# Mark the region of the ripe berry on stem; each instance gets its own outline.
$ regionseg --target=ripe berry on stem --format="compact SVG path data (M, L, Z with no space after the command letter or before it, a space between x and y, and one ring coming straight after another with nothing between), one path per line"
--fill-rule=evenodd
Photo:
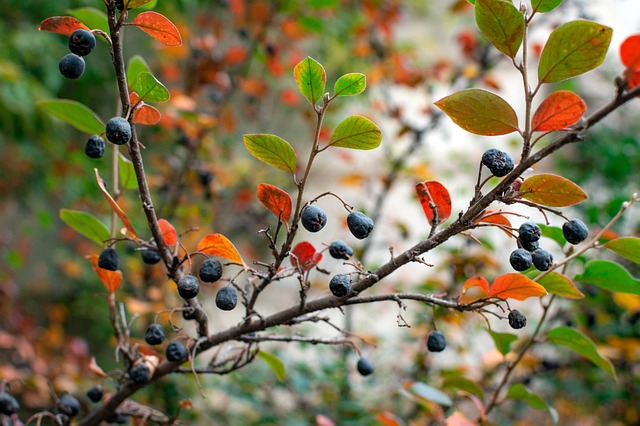
M75 54L81 56L85 56L92 52L96 45L96 39L94 35L89 31L82 29L76 29L71 35L69 39L68 44L70 51Z
M177 286L179 295L184 299L188 300L194 298L198 295L199 291L199 281L195 276L191 275L184 275L179 281Z
M509 260L511 265L514 270L519 271L524 271L531 267L532 263L532 258L531 253L524 249L515 249L511 254Z
M434 330L429 333L427 341L427 347L430 352L440 352L444 350L446 346L446 339L443 333L437 330Z
M564 238L571 244L578 244L585 240L589 233L587 226L579 219L573 219L569 221L564 223L562 227Z
M536 268L540 271L545 271L549 270L553 263L553 258L551 254L547 251L543 249L538 249L531 253L533 263Z
M337 297L343 297L347 295L351 290L351 280L349 276L345 274L338 274L334 276L330 281L329 288L332 294Z
M165 335L163 327L157 323L151 323L147 328L145 335L145 341L150 345L158 345L162 343L165 339Z
M233 310L237 304L237 294L235 288L231 286L223 287L217 292L215 302L217 307L222 310L227 311Z
M121 145L125 144L129 142L132 136L132 132L131 127L129 123L125 118L117 116L110 119L107 123L105 129L106 136L108 140L112 143L116 145Z
M361 212L353 211L347 217L347 224L350 231L355 237L359 239L363 239L369 236L374 227L374 223L372 219L371 219Z
M325 226L327 221L327 217L324 211L319 207L315 205L308 205L302 210L301 215L301 222L303 226L307 231L312 232L318 232Z
M66 55L60 60L59 65L59 70L62 75L67 78L72 79L76 79L80 77L84 72L85 68L85 62L82 57L72 53Z
M114 271L118 270L119 264L119 257L117 251L111 247L108 247L103 250L100 255L98 261L98 266L103 269L107 270Z
M520 329L526 326L527 321L526 317L517 310L516 311L515 309L510 311L508 317L509 325L514 329Z
M513 170L514 166L513 160L506 152L496 149L489 149L483 153L482 160L482 164L487 167L492 174L497 177L503 177Z
M358 360L357 365L357 369L359 373L363 376L368 376L374 373L375 369L375 368L372 362L369 359L362 357Z
M199 272L200 279L204 282L211 283L218 281L222 275L222 266L218 260L211 258L204 260L201 266Z
M348 260L353 254L353 250L345 242L340 240L336 240L331 243L329 247L329 252L332 257L336 259L341 259Z
M96 159L103 157L105 149L105 142L103 138L98 135L92 135L87 141L85 148L85 153L88 157Z

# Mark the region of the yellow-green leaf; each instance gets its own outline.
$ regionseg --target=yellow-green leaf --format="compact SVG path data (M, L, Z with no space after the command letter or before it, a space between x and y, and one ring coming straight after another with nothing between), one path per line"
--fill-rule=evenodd
M137 189L138 187L137 180L134 167L132 162L124 157L120 152L119 155L118 162L120 185L122 189Z
M145 72L150 73L150 68L142 56L138 55L135 55L130 58L127 65L126 76L128 84L130 88L137 82L137 78L140 73Z
M308 57L297 64L294 68L294 78L298 85L300 91L309 101L313 106L323 96L326 80L326 74L324 69L320 63L309 57Z
M547 336L547 340L557 345L561 345L569 348L588 359L615 378L616 374L613 366L610 360L601 355L593 341L576 329L568 327L557 327L548 332Z
M586 193L577 185L571 181L558 175L550 174L539 174L526 179L522 184L519 191L522 198L526 199L535 203L551 207L563 207L573 205L581 202L588 198Z
M547 290L548 294L549 293L572 299L580 299L586 297L576 286L573 281L566 276L555 272L551 272L546 274L540 279L536 281ZM535 280L535 276L541 275L539 271L534 271L526 275Z
M356 95L363 92L366 87L366 76L361 73L349 73L340 77L336 82L334 86L334 96L349 96Z
M640 264L640 238L634 237L622 237L624 238L619 238L606 242L603 246L612 251L627 259L632 261L637 264Z
M60 217L62 221L85 237L95 242L101 246L104 246L105 241L109 240L111 237L109 230L103 222L95 216L86 212L67 209L60 209Z
M294 150L288 142L281 138L275 135L265 134L247 134L243 136L245 146L253 156L267 164L289 173L294 174L296 169L296 155Z
M522 43L525 25L524 15L515 7L511 1L497 0L477 0L475 6L475 17L478 27L491 43L500 51L511 58L515 57Z
M76 101L65 99L40 100L36 104L58 118L70 124L77 129L82 132L99 135L105 132L105 125L97 114L83 104Z
M534 11L539 12L548 12L554 9L561 4L564 0L532 0L532 7Z
M279 381L284 381L286 372L285 367L283 363L277 356L267 352L260 350L258 352L258 356L273 370L277 377Z
M370 120L361 116L351 116L342 121L335 130L328 145L332 146L355 149L366 150L377 148L380 144L382 137L380 129Z
M138 73L135 83L133 86L132 90L138 93L138 95L141 101L152 102L164 102L169 100L170 96L169 92L164 85L157 80L150 72L142 72Z

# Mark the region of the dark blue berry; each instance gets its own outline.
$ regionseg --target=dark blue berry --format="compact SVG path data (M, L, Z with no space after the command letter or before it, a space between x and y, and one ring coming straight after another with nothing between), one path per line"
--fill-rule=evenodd
M514 329L520 329L526 326L527 321L526 317L517 310L513 309L515 310L510 311L508 317L508 321L510 326Z
M148 365L142 362L133 366L132 366L129 372L129 376L134 383L143 384L149 382L151 378L151 372Z
M485 151L482 157L482 164L487 167L494 176L498 177L502 177L506 175L514 169L514 164L512 158L505 152L495 149L490 149Z
M195 319L195 308L192 307L189 303L190 302L185 302L183 306L182 315L183 319L187 320L191 320Z
M336 240L331 243L329 247L329 252L332 257L336 259L342 259L347 260L353 255L353 251L345 242L340 240Z
M183 344L178 341L174 341L169 344L166 349L166 357L168 361L173 362L179 362L181 363L187 360L187 351Z
M92 52L96 45L96 39L94 35L89 31L82 29L78 29L73 32L70 37L68 43L69 48L71 52L77 55L81 56L85 56Z
M519 228L519 237L520 241L528 243L536 242L536 241L540 240L541 236L541 230L539 226L533 222L529 221L522 224Z
M199 291L199 281L195 276L191 275L184 275L179 281L177 286L179 295L183 298L188 300L194 298L198 295Z
M59 70L62 75L67 78L72 79L76 79L80 77L83 73L85 69L85 62L82 57L72 53L66 55L60 60L59 65Z
M144 263L147 264L151 265L159 263L162 260L160 255L156 250L150 249L146 249L141 251L141 256Z
M145 334L145 341L150 345L158 345L162 343L165 339L165 335L163 327L157 323L151 323L148 327Z
M117 116L110 119L107 123L105 129L106 136L108 140L112 143L117 145L121 145L125 144L129 142L132 136L132 132L131 127L128 121L125 118Z
M110 247L103 249L100 255L98 261L98 266L103 269L107 270L114 271L118 270L119 264L119 258L118 254L116 250Z
M374 224L372 220L364 214L360 212L355 211L350 213L347 217L347 224L350 231L356 238L360 239L364 239L370 234L374 227Z
M547 251L543 249L536 249L532 254L532 260L535 267L540 271L545 271L549 270L553 263L553 258L551 254Z
M539 241L529 242L525 242L518 239L519 242L522 247L522 248L531 253L532 252L538 249L539 249Z
M115 4L118 11L122 12L124 9L124 0L115 0Z
M446 339L443 333L439 331L435 330L429 333L427 341L427 347L430 352L440 352L444 350L446 346Z
M3 414L7 416L11 416L19 411L20 407L17 401L13 396L8 393L3 391L4 392L0 392L0 414Z
M58 407L59 411L65 414L70 417L74 417L78 415L81 407L79 402L76 398L69 394L63 394L59 399L57 407Z
M100 385L96 385L89 389L86 394L89 399L93 402L96 403L100 401L103 398L104 394L104 388Z
M327 221L327 217L325 213L322 209L317 206L313 205L308 205L302 210L301 215L301 222L303 226L307 231L312 232L318 232L325 226Z
M359 373L363 376L368 376L374 373L375 369L375 368L372 362L369 359L362 357L358 360L357 365L357 369Z
M589 233L587 226L579 219L573 219L563 224L562 228L565 239L571 244L578 244L585 240Z
M237 298L237 294L235 288L230 286L223 287L217 292L215 302L217 307L222 310L227 311L233 310L236 307L238 299Z
M343 297L347 295L351 290L351 280L349 276L345 274L338 274L334 276L330 281L329 288L332 294L337 297Z
M201 266L199 272L200 279L204 282L211 283L218 281L222 276L222 266L219 261L215 259L209 258L204 261Z
M105 149L105 142L103 138L97 135L92 135L87 141L85 148L85 153L88 157L96 159L103 157Z
M532 264L532 257L530 252L524 249L515 249L511 254L509 260L511 265L514 270L519 271L524 271L530 268Z

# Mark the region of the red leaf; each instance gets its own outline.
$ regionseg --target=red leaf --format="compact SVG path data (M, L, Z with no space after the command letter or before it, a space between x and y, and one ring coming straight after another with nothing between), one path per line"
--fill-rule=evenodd
M142 102L140 102L136 107L134 111L134 123L138 124L147 125L153 125L159 122L161 118L160 112L155 108ZM130 94L130 101L131 105L135 105L139 101L139 97L136 91Z
M586 104L579 96L570 91L561 90L553 93L543 101L536 111L532 120L532 131L553 131L562 129L574 124L581 118L586 109Z
M510 228L512 227L511 223L505 215L495 212L487 211L483 216L476 220L477 224L478 222L489 223L499 225ZM504 231L510 238L514 236L506 230L500 227L500 229Z
M497 277L491 286L488 296L503 299L510 298L521 301L531 297L540 297L546 295L547 293L545 288L522 274L516 273L509 273L498 277Z
M157 40L166 45L171 46L182 46L182 40L179 32L176 26L171 21L161 14L153 11L147 11L141 13L134 19L133 24Z
M416 191L424 212L430 224L435 225L442 223L450 217L451 213L451 201L450 196L446 188L438 182L434 181L428 181L416 184ZM434 214L434 208L437 213L437 219Z
M245 270L249 269L242 259L241 256L231 241L221 234L209 234L201 239L197 246L197 251L203 253L221 257L242 265Z
M301 268L303 271L307 271L315 266L322 258L322 254L317 252L314 246L310 242L304 241L299 243L295 246L291 252L292 255L290 259L293 266L297 268Z
M623 64L629 69L636 71L640 71L640 34L636 34L629 37L624 40L620 46L620 57Z
M396 417L393 413L386 411L382 412L381 412L376 415L376 419L381 425L386 426L401 426L401 424L397 416Z
M479 287L483 290L488 294L489 292L489 285L488 281L484 278L479 276L477 276L467 279L463 285L463 295L469 288L474 287Z
M177 242L177 233L175 229L167 220L163 219L159 219L158 222L164 241L168 246L174 246Z
M70 36L75 30L80 29L90 30L87 26L75 18L70 16L56 16L50 17L42 21L38 29L41 31L46 31L63 35Z
M259 201L277 217L279 217L287 225L292 211L292 200L288 193L273 185L263 183L258 185L258 189L257 192Z
M105 287L110 293L114 293L119 287L121 283L122 279L122 274L120 270L112 271L100 268L98 265L99 256L94 254L87 257L90 261L95 271Z

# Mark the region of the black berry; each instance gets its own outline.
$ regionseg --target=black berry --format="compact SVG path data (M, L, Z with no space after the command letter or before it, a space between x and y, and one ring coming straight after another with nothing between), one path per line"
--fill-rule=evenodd
M146 363L142 362L131 367L129 372L129 376L133 382L140 384L146 383L150 381L151 377L151 372L148 365Z
M347 217L347 224L350 231L355 237L359 239L363 239L367 237L374 228L374 222L368 217L364 213L354 211L350 213Z
M112 424L125 424L129 423L130 419L130 416L124 414L114 413L113 414L109 416L106 420L107 423Z
M353 250L344 242L340 240L336 240L331 243L329 247L329 252L332 257L336 259L343 259L348 260L353 254Z
M18 412L20 407L17 401L13 396L6 392L0 392L0 413L5 415L10 416Z
M81 407L79 402L76 398L69 394L63 394L59 399L58 403L58 407L59 411L69 416L70 417L74 417L78 415Z
M579 244L587 238L589 232L587 227L581 220L577 219L573 219L563 224L562 228L565 239L571 244Z
M103 269L107 270L114 271L118 270L119 264L119 258L118 254L116 250L110 247L103 249L100 255L98 261L98 266Z
M96 159L103 157L105 149L105 142L103 138L97 135L92 135L87 141L85 148L85 153L88 157Z
M132 136L132 132L131 127L128 121L125 118L117 116L112 118L107 122L105 130L107 139L112 143L118 145L122 145L128 143Z
M515 249L511 254L509 260L511 265L514 270L519 271L524 271L530 268L532 264L532 257L530 252L524 249Z
M553 258L551 254L547 251L543 249L538 249L531 253L533 263L536 268L540 271L545 271L549 270L553 263Z
M358 360L357 365L357 369L359 373L363 376L368 376L372 374L373 374L375 369L373 364L369 359L362 357Z
M343 297L347 295L351 290L351 281L349 276L345 274L338 274L334 276L330 281L329 288L332 294L337 297Z
M181 363L187 360L187 351L183 344L178 341L174 341L169 344L166 349L166 357L168 361L173 362L179 362Z
M435 330L429 333L427 341L427 347L430 352L440 352L444 350L446 346L446 339L443 333L439 331Z
M86 394L89 399L93 402L96 403L100 401L103 398L104 394L104 388L100 385L96 385L89 389Z
M527 321L526 317L517 310L512 310L511 312L510 310L508 317L509 325L514 329L520 329L526 326Z
M227 311L233 310L237 304L237 294L235 288L231 286L227 286L220 288L216 295L215 302L217 307L222 310Z
M513 170L514 166L512 158L505 152L495 149L490 149L485 151L482 157L482 164L487 167L494 176L499 177L503 177Z
M59 70L62 75L67 78L72 79L76 79L80 77L83 73L85 69L85 63L84 59L80 56L71 53L66 55L60 60L59 65Z
M219 261L215 259L209 258L204 261L201 266L199 272L200 279L204 282L211 283L218 281L222 275L222 266Z
M71 52L77 55L81 56L85 56L92 52L96 45L96 38L90 31L79 29L73 32L70 37L68 43L69 48Z
M308 205L302 210L301 217L301 222L304 228L310 232L317 232L321 230L326 224L327 220L327 216L323 210L317 206L313 205Z
M195 319L195 308L194 308L187 302L185 302L183 306L182 315L183 319L187 320L191 320Z
M532 252L538 249L539 249L539 241L529 242L525 242L519 239L518 240L519 242L523 249L524 249L529 252Z
M540 240L541 236L541 230L539 226L533 222L529 221L522 224L519 228L519 238L521 242L525 242L530 243Z
M183 298L188 300L193 298L197 296L199 292L199 281L195 276L191 275L184 275L179 281L177 286L179 295Z
M165 339L165 335L163 327L157 323L153 323L148 325L145 335L145 341L150 345L158 345L162 343Z
M141 251L141 256L144 263L147 264L151 265L159 263L161 261L161 257L157 251L152 249L146 249Z
M124 0L115 0L115 4L118 11L122 12L124 9Z

